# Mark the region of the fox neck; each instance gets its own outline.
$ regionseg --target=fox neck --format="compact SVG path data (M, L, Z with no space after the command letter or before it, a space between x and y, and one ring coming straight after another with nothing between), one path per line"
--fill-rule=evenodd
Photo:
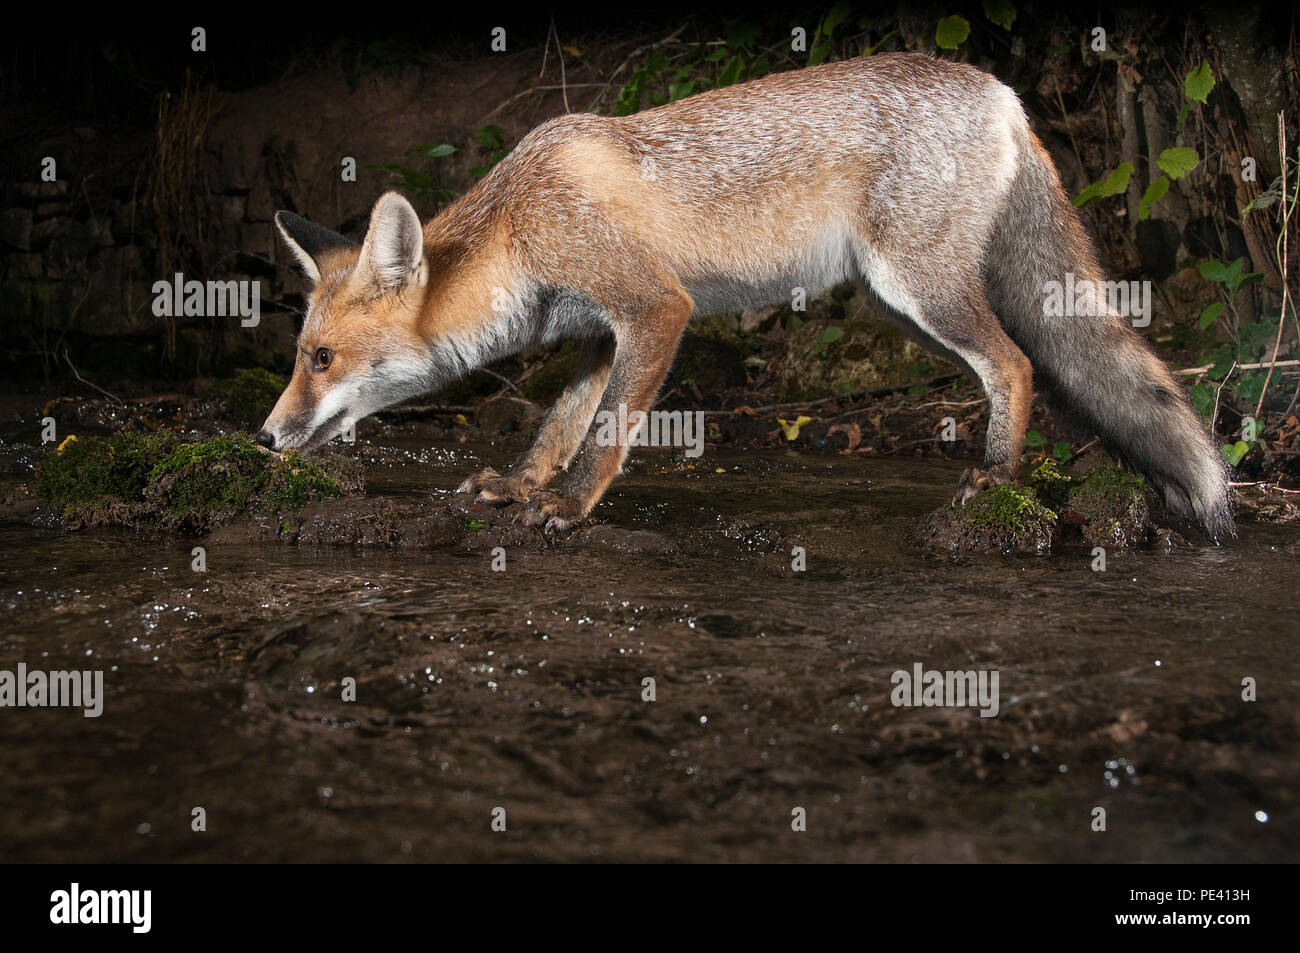
M530 283L520 280L509 259L505 230L485 209L457 202L425 226L425 239L428 273L431 277L416 331L426 343L430 389L438 390L497 360L532 346L536 333L533 318L537 293Z

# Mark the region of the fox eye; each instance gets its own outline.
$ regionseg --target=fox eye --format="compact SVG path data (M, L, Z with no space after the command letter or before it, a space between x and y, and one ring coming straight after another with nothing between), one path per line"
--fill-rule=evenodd
M325 369L330 366L334 357L334 352L327 348L322 347L315 351L314 358L316 369Z

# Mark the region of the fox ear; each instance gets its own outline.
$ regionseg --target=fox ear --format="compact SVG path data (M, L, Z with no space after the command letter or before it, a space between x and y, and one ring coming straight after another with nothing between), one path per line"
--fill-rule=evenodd
M311 222L292 212L277 211L274 218L278 231L297 260L302 270L313 283L319 282L321 275L319 260L323 254L336 250L355 248L357 244L340 234Z
M407 200L395 192L389 192L380 197L372 211L369 227L361 252L359 265L383 291L395 291L411 285L422 286L427 282L427 272L423 255L423 234L418 215Z

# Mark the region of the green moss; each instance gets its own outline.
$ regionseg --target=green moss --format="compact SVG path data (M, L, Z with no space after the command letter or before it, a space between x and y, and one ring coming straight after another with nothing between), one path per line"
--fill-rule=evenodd
M140 433L128 432L106 437L72 437L47 459L41 468L38 497L42 504L67 519L79 519L84 513L116 503L143 500L143 493L158 459L166 453L177 438L168 433Z
M250 428L258 428L267 417L287 384L282 377L262 368L239 371L235 377L216 382L214 389L217 394L224 398L228 412L233 419Z
M1142 477L1124 470L1116 465L1092 470L1083 479L1071 481L1066 508L1083 516L1086 521L1084 536L1090 542L1109 545L1131 545L1147 537L1150 527L1150 507L1148 486Z
M1059 512L1065 505L1074 482L1071 478L1060 472L1058 461L1052 457L1048 457L1032 472L1030 484L1041 501L1047 506Z
M1040 501L1032 488L1011 484L1003 484L989 489L979 494L967 503L969 521L980 525L1015 530L1023 530L1043 521L1054 523L1058 515Z
M79 438L43 463L38 493L42 503L69 520L95 524L155 522L165 527L201 534L247 510L274 514L299 507L312 500L361 489L360 474L337 460L324 464L292 454L277 456L264 452L246 437L222 438L197 442L186 441L168 433L121 433L106 437Z

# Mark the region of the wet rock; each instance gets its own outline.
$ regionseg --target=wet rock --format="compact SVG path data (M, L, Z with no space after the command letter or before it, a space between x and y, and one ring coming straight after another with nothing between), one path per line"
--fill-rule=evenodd
M1088 545L1122 549L1135 547L1146 543L1155 529L1151 521L1147 485L1141 477L1116 467L1104 467L1093 470L1082 480L1068 480L1067 497L1060 510L1064 530L1070 527L1077 528L1084 543Z
M41 463L38 493L41 503L71 525L125 525L152 524L162 529L200 535L249 511L261 518L274 518L320 498L360 492L364 482L359 467L351 461L327 455L312 460L296 454L272 455L245 438L220 438L203 441L186 441L167 431L144 433L128 431L105 437L69 437Z
M960 553L1048 552L1065 545L1102 546L1111 551L1136 548L1154 541L1167 550L1188 543L1172 530L1159 534L1151 519L1152 496L1143 478L1115 466L1095 467L1080 479L1062 474L1055 460L1048 458L1034 471L1029 486L1003 485L982 492L962 506L944 507L929 515L923 525L912 534L912 542L924 549Z
M935 510L913 534L912 542L924 549L952 553L1007 553L1016 552L1044 554L1050 552L1058 515L1039 500L1032 488L1008 484L983 491L962 505L951 505Z
M654 531L629 529L610 524L600 524L584 531L576 541L625 554L669 554L677 551L676 545L668 537Z

